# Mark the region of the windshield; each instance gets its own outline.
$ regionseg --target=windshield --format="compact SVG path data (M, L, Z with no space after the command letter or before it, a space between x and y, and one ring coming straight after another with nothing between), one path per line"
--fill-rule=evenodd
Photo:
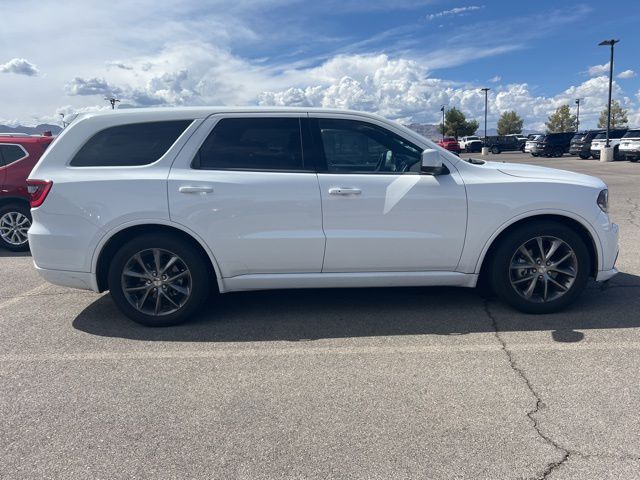
M600 133L594 137L595 140L606 139L606 133Z
M630 130L625 134L623 138L640 138L640 130Z
M571 140L574 141L582 141L586 135L585 133L579 133L575 135L574 135Z

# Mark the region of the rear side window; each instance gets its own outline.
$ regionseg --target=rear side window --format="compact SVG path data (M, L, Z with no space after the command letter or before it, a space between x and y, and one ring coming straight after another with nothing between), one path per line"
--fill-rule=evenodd
M109 166L118 167L148 165L160 159L192 122L189 120L182 120L178 121L166 121L130 124L108 128L99 132L89 139L71 161L70 166L87 167L94 167Z
M300 118L224 118L219 121L202 145L192 163L192 168L199 169L268 170L296 171L309 170L304 164L301 140L301 131Z
M20 146L14 145L0 144L0 166L8 165L14 162L23 158L27 157L28 155Z

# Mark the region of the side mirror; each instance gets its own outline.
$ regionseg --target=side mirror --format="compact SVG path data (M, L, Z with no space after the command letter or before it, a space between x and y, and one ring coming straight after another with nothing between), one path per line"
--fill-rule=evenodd
M442 160L438 151L433 149L427 149L422 152L421 167L421 172L433 175L438 175L442 174L445 170Z

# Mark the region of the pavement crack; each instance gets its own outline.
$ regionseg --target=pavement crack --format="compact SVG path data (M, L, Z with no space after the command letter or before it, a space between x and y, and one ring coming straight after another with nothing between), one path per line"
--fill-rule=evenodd
M545 406L539 394L533 387L529 379L522 368L518 366L512 353L508 348L506 342L501 336L497 321L489 308L489 303L486 299L483 304L485 313L491 321L495 336L501 346L501 350L504 352L507 359L512 370L520 377L535 400L534 408L527 412L527 416L531 422L536 433L542 440L556 449L563 456L558 460L547 464L543 472L534 478L538 480L548 479L552 472L564 464L569 458L572 453L568 449L563 447L542 431L535 415L542 410Z

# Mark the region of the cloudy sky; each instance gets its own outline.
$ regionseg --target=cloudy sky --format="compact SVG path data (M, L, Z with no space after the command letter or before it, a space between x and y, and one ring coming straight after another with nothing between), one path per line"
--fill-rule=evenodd
M441 104L462 109L470 118L482 118L484 101L478 88L490 86L490 128L501 111L514 109L525 118L525 129L539 129L554 108L581 98L581 125L592 128L606 102L609 50L596 44L613 36L622 40L616 48L614 97L630 110L630 122L640 126L639 8L624 0L574 2L540 0L535 2L420 0L310 0L110 0L20 1L0 0L3 23L0 32L0 123L29 124L56 120L56 114L106 108L105 96L116 95L124 106L212 105L301 105L359 109L375 112L396 120L437 123Z

